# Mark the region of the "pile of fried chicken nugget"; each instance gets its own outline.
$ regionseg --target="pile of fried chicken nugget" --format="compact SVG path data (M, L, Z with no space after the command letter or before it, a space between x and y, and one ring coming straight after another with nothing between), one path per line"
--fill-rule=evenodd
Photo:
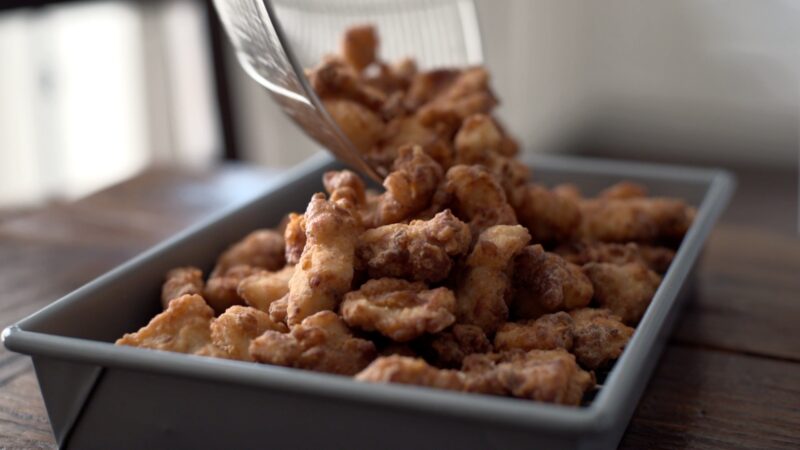
M623 181L588 199L570 183L548 188L531 181L529 168L516 159L517 145L491 113L497 103L483 67L419 71L411 58L390 65L377 59L378 38L372 26L350 28L344 36L341 55L328 57L307 75L334 119L375 167L385 175L384 192L368 190L359 174L346 170L325 173L322 181L326 192L313 195L304 212L290 213L280 228L255 230L222 254L207 279L197 267L179 267L167 273L161 298L164 310L144 327L119 339L117 344L262 363L350 376L361 382L392 382L578 406L595 385L595 371L607 369L621 354L651 300L695 212L679 199L647 197L644 187Z

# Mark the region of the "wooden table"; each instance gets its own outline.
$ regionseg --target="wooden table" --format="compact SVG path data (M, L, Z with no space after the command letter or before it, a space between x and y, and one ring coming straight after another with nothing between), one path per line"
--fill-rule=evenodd
M797 179L789 171L780 173L742 172L739 191L725 218L713 233L699 271L697 288L621 443L621 448L800 448L800 242L795 231ZM74 203L52 206L0 222L0 326L5 326L34 311L175 232L226 205L242 201L269 181L271 174L259 169L230 165L203 174L164 169L147 171L131 180ZM55 445L29 358L0 349L0 448L49 448Z

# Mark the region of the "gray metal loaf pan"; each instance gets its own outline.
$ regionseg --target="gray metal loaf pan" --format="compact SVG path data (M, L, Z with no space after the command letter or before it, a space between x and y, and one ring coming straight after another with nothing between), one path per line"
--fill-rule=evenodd
M255 228L276 225L286 212L303 209L313 192L321 190L321 174L335 166L329 157L320 154L285 175L282 180L254 200L234 207L164 242L2 332L7 349L31 355L57 443L62 447L107 449L142 448L380 448L384 449L433 448L612 448L617 445L656 364L688 286L688 281L704 242L735 188L733 178L725 171L575 158L529 158L536 180L549 184L570 181L589 194L624 178L645 184L653 195L679 196L699 208L695 220L629 345L606 378L603 387L588 407L567 407L506 398L464 394L409 386L365 384L343 377L285 368L112 345L115 339L142 326L158 311L160 286L166 271L175 266L192 264L209 269L222 249Z

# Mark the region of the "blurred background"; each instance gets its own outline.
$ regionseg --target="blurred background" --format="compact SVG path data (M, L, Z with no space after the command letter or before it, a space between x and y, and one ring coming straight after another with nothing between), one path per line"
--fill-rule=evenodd
M740 1L682 0L668 1L478 0L485 56L502 104L499 113L527 151L562 152L733 167L744 166L795 172L797 168L800 93L800 2L789 0ZM316 151L316 147L281 113L264 90L245 75L236 62L208 0L118 1L0 1L0 210L13 211L83 196L154 166L170 165L202 170L225 160L239 160L277 168L291 166ZM797 192L796 178L779 179Z

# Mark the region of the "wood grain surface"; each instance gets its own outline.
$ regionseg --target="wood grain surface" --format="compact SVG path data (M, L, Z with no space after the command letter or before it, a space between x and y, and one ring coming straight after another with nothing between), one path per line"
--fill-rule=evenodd
M789 223L797 216L786 210L796 192L787 186L793 179L785 175L768 196L752 194L747 182L742 185L728 215L713 233L698 271L697 288L623 438L620 448L800 448L800 241ZM72 204L52 206L0 220L0 326L9 325L190 224L229 205L246 200L270 183L275 174L243 166L227 165L210 172L198 173L163 169L147 171L133 179ZM51 448L55 445L29 358L0 349L0 448ZM747 214L748 208L759 211L768 221ZM753 183L752 189L766 189L762 184ZM752 175L746 172L740 178L750 181Z

